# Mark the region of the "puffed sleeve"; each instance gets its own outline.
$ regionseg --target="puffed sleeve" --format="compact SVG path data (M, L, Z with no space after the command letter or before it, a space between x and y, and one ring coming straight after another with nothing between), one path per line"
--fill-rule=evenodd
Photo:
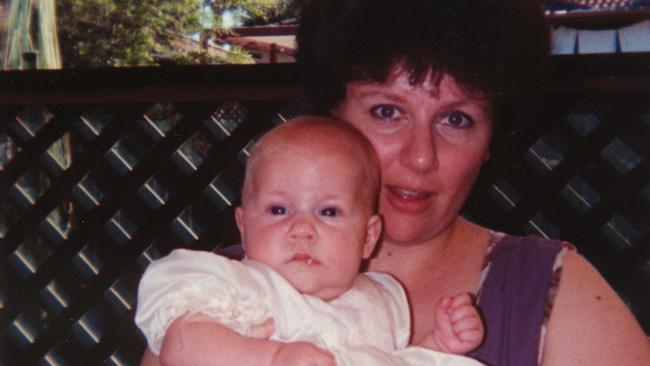
M365 275L369 277L381 286L383 290L382 295L390 313L390 318L394 332L394 338L396 349L402 349L408 346L411 332L410 323L411 325L410 310L406 294L401 284L389 274L376 272L366 272Z
M219 323L245 335L250 326L259 324L269 317L269 310L264 301L268 292L264 285L255 279L253 274L246 265L208 252L177 249L164 258L152 262L146 270L139 285L137 307L135 321L146 337L151 351L158 355L167 328L177 318L186 314L202 313L217 319Z

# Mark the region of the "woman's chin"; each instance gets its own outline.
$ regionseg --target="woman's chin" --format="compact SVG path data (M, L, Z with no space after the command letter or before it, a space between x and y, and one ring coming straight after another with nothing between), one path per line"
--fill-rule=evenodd
M451 227L458 217L453 218L449 220L434 220L435 215L392 215L387 212L384 216L385 227L383 232L385 242L402 246L416 246L430 241Z
M414 246L428 241L434 236L433 234L424 230L415 230L418 228L403 226L398 224L396 225L387 225L384 234L384 241L393 244L404 246ZM392 229L391 226L397 226Z

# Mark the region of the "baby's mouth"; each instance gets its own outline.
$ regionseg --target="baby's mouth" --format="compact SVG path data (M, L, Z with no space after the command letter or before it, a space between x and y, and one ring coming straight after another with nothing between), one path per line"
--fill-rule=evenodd
M304 253L297 253L291 258L290 262L294 262L303 263L307 265L316 265L320 264L320 262L312 257L308 254Z

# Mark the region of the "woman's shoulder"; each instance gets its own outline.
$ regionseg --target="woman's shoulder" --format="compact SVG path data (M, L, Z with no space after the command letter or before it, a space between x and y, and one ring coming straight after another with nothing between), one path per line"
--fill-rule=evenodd
M601 365L615 364L636 365L646 365L650 357L650 347L643 331L623 302L593 266L583 257L574 252L567 255L562 271L562 277L548 327L547 345L544 351L543 364L562 365L582 364Z

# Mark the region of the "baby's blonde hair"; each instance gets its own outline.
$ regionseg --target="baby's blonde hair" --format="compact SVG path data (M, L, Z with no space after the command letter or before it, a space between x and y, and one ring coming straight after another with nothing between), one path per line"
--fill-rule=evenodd
M380 186L380 171L379 162L372 144L362 133L349 123L333 118L317 116L299 116L269 131L260 138L250 151L246 166L245 177L242 192L242 205L245 205L248 198L254 190L252 175L261 156L271 151L309 144L334 149L333 151L350 153L358 161L363 170L367 188L365 192L371 205L372 213L376 213L378 204L378 197Z

